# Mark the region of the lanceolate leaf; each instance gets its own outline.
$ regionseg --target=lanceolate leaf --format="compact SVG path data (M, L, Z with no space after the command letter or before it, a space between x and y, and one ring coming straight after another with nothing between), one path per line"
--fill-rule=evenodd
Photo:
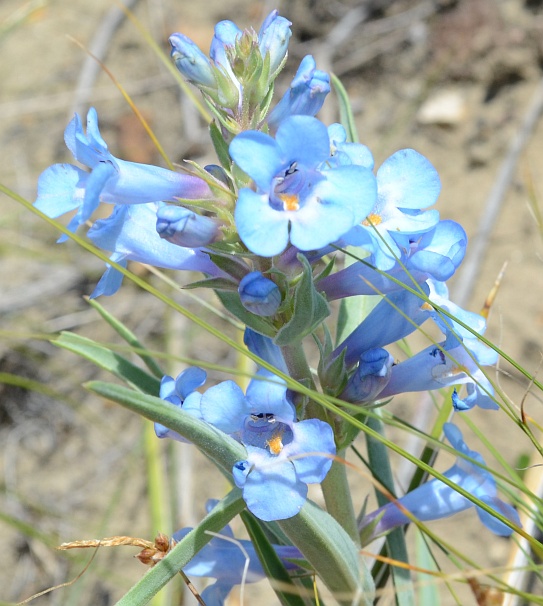
M342 527L337 523L335 519L315 504L308 500L298 515L292 518L278 522L278 524L294 545L298 547L304 556L327 586L334 594L339 603L346 606L372 606L374 597L374 585L370 573L359 556L358 549Z
M244 447L229 436L207 423L198 419L179 408L159 398L137 392L123 386L99 381L92 381L84 385L87 389L103 397L116 402L128 409L141 415L152 421L157 422L175 431L197 446L199 450L209 457L225 475L230 478L233 465L238 461L246 458L246 452Z
M113 374L129 384L148 394L159 394L160 382L157 378L150 375L135 365L119 354L112 351L106 347L90 339L67 332L62 332L59 337L52 341L53 344L77 354L89 360L101 368Z

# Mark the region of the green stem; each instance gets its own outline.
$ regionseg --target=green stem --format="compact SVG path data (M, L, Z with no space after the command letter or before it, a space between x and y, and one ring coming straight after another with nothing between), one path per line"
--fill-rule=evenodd
M360 541L355 514L348 482L345 463L335 459L331 468L321 485L328 513L333 516L336 520L344 529L356 545L360 547ZM346 454L345 450L341 450L336 455L344 460Z
M315 389L315 385L311 373L305 354L302 343L299 342L294 344L282 346L281 348L290 376L298 381L301 381L306 384L312 389Z

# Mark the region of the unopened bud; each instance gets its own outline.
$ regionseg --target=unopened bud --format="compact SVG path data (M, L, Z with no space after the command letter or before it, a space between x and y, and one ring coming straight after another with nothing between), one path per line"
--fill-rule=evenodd
M238 290L242 304L249 311L260 316L271 316L275 314L281 303L281 293L277 285L271 280L265 277L259 272L254 272L247 274L240 282Z

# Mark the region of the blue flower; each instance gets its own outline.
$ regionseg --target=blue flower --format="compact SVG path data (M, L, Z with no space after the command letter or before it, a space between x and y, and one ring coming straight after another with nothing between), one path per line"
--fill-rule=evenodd
M264 316L273 316L277 311L281 303L281 293L277 285L271 280L263 276L261 272L255 271L244 276L240 282L238 290L242 305L249 311L257 315Z
M309 419L297 422L295 407L288 401L286 385L269 372L260 370L257 378L250 382L246 394L232 381L225 381L207 390L201 398L200 408L203 419L241 442L247 448L247 459L236 463L233 469L234 480L237 486L243 489L243 496L250 511L261 520L268 521L290 518L299 512L307 497L307 483L320 483L329 471L335 451L333 429L326 423L316 419Z
M397 502L391 502L373 512L365 517L362 523L362 535L367 542L384 533L411 521L401 510L397 504L406 509L419 520L424 522L448 517L475 506L471 501L438 479L432 479L401 498ZM486 464L480 454L469 449L463 440L461 431L453 423L445 423L444 432L451 445L460 453L472 459L458 458L454 466L442 474L447 478L504 516L513 523L520 527L520 520L515 508L498 498L495 479L488 470L475 463ZM511 529L492 515L477 506L475 507L482 523L494 533L504 537L513 534Z
M269 257L279 254L285 249L289 241L300 250L307 251L320 248L337 240L347 231L362 220L374 205L376 192L375 178L369 169L359 166L327 167L327 161L330 156L330 143L326 127L315 118L308 116L293 116L283 121L277 131L275 139L259 131L245 131L236 136L230 145L230 154L235 163L254 180L257 191L246 188L241 189L235 210L235 219L240 237L250 251L259 255Z
M386 386L390 379L394 360L392 356L385 350L381 348L375 348L365 352L360 356L357 368L350 378L344 390L340 396L344 401L355 403L363 403L375 401Z
M422 155L411 149L403 149L390 156L379 169L376 176L378 191L376 203L362 223L354 228L341 239L349 245L360 246L371 252L374 258L376 267L385 271L391 269L401 255L401 250L393 236L398 233L412 235L422 234L436 225L439 219L439 213L434 210L422 211L437 201L441 187L439 176L432 164ZM367 160L364 154L361 161L365 164Z
M196 390L205 384L207 377L206 371L199 367L189 367L180 373L175 380L172 376L165 375L162 379L159 394L160 398L180 408L199 419L203 419L200 412L200 402L202 395ZM179 434L155 421L154 426L156 435L160 438L170 438L182 442L188 441Z
M280 123L288 117L295 115L302 115L315 116L321 108L327 95L330 91L330 78L327 73L316 69L316 64L314 58L308 54L301 62L296 74L289 88L281 99L268 116L267 121L272 130L276 130Z
M211 218L205 216L199 215L192 211L183 207L168 205L158 207L157 214L156 230L161 238L179 246L189 248L196 248L203 247L217 240L220 232L218 223Z
M91 169L90 173L70 164L57 164L50 167L41 175L38 184L38 196L34 206L51 217L57 217L76 208L77 212L67 227L73 231L88 219L101 202L130 205L182 198L198 199L212 197L206 182L196 176L184 175L158 167L116 159L109 151L99 132L96 110L92 107L87 114L87 134L83 132L82 124L78 115L74 117L65 130L65 143L77 161Z
M209 275L222 275L221 271L212 263L207 254L199 250L177 246L161 238L155 228L157 212L165 204L161 203L150 203L131 206L116 205L108 218L97 220L88 232L88 236L95 245L105 250L113 252L110 259L125 268L130 260L168 269L200 271ZM113 295L121 285L123 274L110 265L90 297L94 298L101 295Z
M364 262L355 262L343 269L330 275L319 281L318 290L325 293L329 301L356 295L386 294L402 289L404 284L412 287L417 283L422 283L429 279L444 281L449 279L455 272L464 258L467 244L467 237L463 228L455 221L445 220L424 233L415 235L398 232L389 234L401 251L394 265L385 272L379 271L377 258L372 254L364 259Z
M222 606L228 595L234 586L244 583L254 583L267 578L251 541L235 538L230 526L226 526L199 551L182 570L190 577L208 577L216 579L216 583L209 586L202 592L201 597L207 606ZM287 569L293 571L300 570L298 566L288 560L303 560L303 555L296 547L288 545L278 545L272 544L273 548ZM185 528L178 531L173 535L173 539L179 543L192 529Z

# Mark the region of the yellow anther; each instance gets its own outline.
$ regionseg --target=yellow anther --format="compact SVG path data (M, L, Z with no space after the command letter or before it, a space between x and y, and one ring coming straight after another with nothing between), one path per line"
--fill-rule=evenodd
M382 223L382 219L380 215L374 213L370 213L362 223L363 225L368 226L372 226L370 225L376 226Z
M284 206L284 210L291 211L297 211L299 208L299 197L295 194L290 194L284 193L278 195Z
M277 455L281 452L283 448L282 437L282 432L276 432L266 443L270 450L271 454Z

